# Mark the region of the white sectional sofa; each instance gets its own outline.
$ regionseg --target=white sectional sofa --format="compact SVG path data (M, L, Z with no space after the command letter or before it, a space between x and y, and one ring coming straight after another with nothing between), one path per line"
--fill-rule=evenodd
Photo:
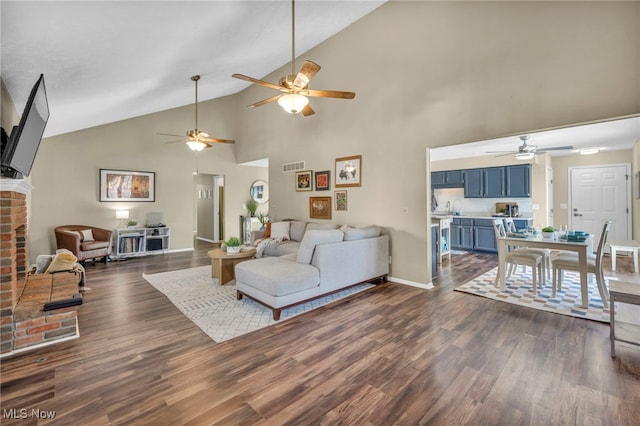
M364 282L375 281L386 282L389 271L389 237L381 234L378 226L357 227L343 226L338 229L318 229L318 226L307 226L305 222L291 221L290 226L301 228L305 224L300 241L296 241L292 238L278 242L264 250L264 257L236 264L235 272L238 301L245 295L267 306L272 309L274 320L279 320L282 309ZM324 225L320 228L335 228L339 225ZM299 237L295 233L289 237ZM279 252L282 256L273 256Z

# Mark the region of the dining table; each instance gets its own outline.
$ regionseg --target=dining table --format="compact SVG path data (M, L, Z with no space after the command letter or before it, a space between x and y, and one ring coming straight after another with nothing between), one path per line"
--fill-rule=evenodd
M507 271L505 260L507 251L509 246L536 248L576 252L578 254L580 274L581 294L581 306L586 309L589 303L588 280L588 266L587 262L588 254L593 252L593 239L591 235L584 241L569 241L556 238L543 237L539 235L528 235L525 237L508 236L497 239L498 253L498 284L501 291L505 291L506 269Z

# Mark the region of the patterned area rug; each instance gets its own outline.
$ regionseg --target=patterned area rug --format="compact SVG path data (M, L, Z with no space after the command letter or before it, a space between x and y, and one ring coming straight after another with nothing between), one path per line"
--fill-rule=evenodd
M589 284L589 305L587 309L580 307L581 297L580 279L578 273L565 271L562 286L562 291L558 291L555 298L552 297L552 285L550 281L546 281L546 285L543 289L538 288L537 296L533 295L531 282L530 267L525 274L521 272L522 268L518 267L516 271L506 280L504 293L493 284L497 273L496 268L456 288L454 290L505 302L550 312L609 323L609 306L604 307L594 278Z
M335 301L365 290L374 286L373 284L363 284L302 304L283 310L279 321L274 321L270 309L246 297L240 300L236 300L236 292L235 281L231 281L223 286L218 285L218 280L211 277L211 266L200 267L155 274L143 274L143 278L158 290L167 296L172 303L188 318L201 328L210 338L219 343L247 333L285 320Z

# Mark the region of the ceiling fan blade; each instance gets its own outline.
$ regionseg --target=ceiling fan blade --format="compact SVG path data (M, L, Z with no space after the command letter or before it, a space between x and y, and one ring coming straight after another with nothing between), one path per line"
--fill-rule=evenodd
M492 154L509 153L518 153L518 151L508 151L502 150L500 151L487 151L484 153L488 154Z
M553 147L543 148L536 152L542 153L548 151L567 150L572 150L575 148L572 146L561 146L557 147Z
M317 97L339 98L342 99L353 99L357 95L353 92L340 91L320 90L315 90L308 89L300 91L300 94L308 96Z
M171 134L165 133L157 133L157 135L169 136L176 137L184 137L184 135Z
M168 144L169 144L181 142L185 142L189 140L187 139L182 138L182 139L175 140L164 142Z
M311 61L306 60L302 66L293 83L293 87L298 89L302 89L307 86L309 82L321 68L319 65Z
M503 153L499 155L494 156L497 158L497 157L501 157L511 155L519 154L519 152L514 152L513 151L509 152Z
M287 90L282 87L275 84L260 80L244 75L236 73L231 76L232 77L243 80L247 81L270 88L277 90Z
M236 142L233 140L223 139L208 137L203 137L199 138L199 140L205 143L222 143L233 144Z
M280 97L283 95L275 95L275 96L263 100L250 105L247 106L249 107L258 107L275 101Z
M303 115L304 116L309 116L315 114L315 112L309 103L303 109L301 112Z

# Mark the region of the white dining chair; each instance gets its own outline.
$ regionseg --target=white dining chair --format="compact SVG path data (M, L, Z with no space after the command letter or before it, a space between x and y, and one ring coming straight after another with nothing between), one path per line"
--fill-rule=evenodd
M604 225L598 247L595 255L591 254L587 256L587 270L589 274L595 275L598 288L601 298L606 307L608 299L608 293L604 279L602 264L604 249L608 235L612 222L607 220ZM556 258L552 260L553 278L553 284L552 296L556 297L556 290L562 290L562 285L563 271L567 270L580 272L580 268L579 259L577 253L562 253Z
M544 284L544 276L542 267L543 261L543 256L532 252L528 252L524 250L509 250L507 245L507 251L505 254L505 266L510 265L506 277L509 278L513 272L517 265L528 266L532 267L532 287L534 295L537 295L538 281L542 287ZM494 229L497 240L505 239L506 235L504 225L501 219L494 219ZM496 275L496 284L499 278Z
M542 267L543 273L547 279L551 279L551 249L540 248L514 247L513 250L522 250L537 254L543 256L543 262ZM513 218L509 217L504 219L506 230L506 232L511 232L515 233L517 230L514 223Z

